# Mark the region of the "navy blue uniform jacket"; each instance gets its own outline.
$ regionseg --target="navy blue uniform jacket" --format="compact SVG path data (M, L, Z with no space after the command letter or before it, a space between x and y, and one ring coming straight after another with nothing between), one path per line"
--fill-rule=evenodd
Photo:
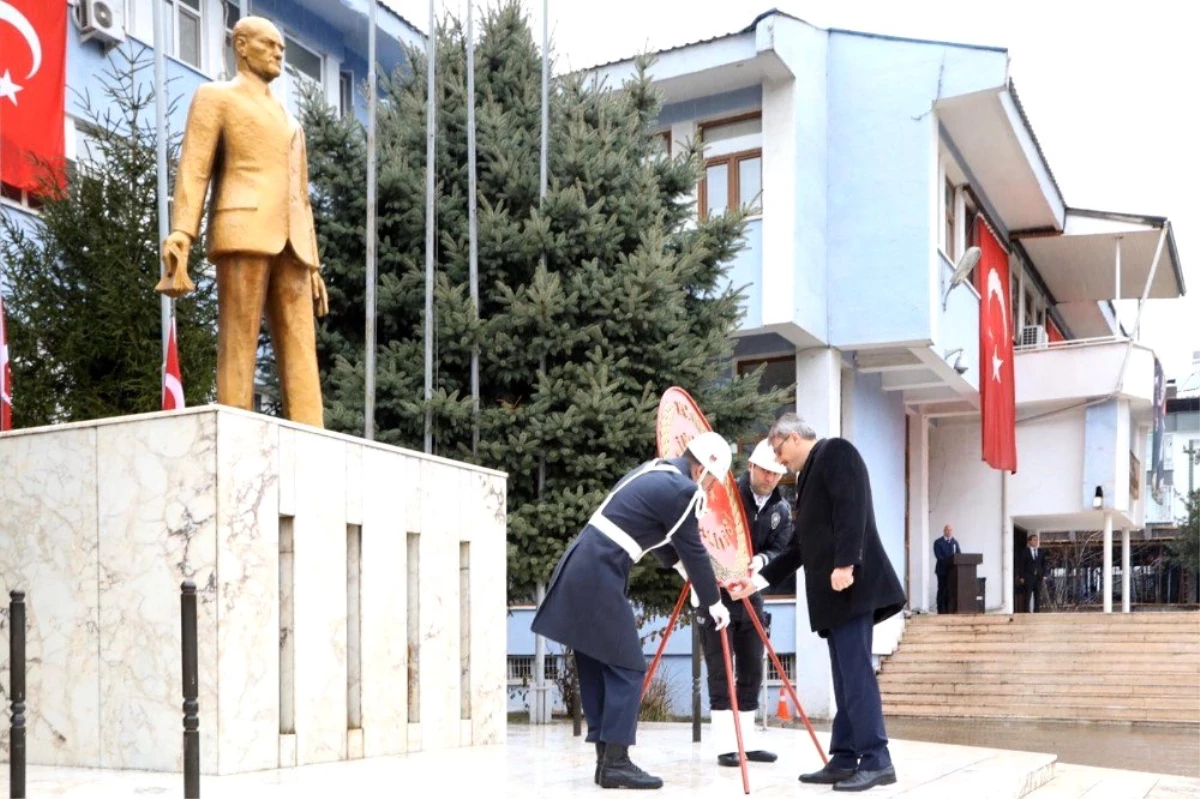
M648 668L634 615L625 591L634 560L628 551L589 521L562 556L550 579L545 597L531 624L533 632L607 664L640 671ZM696 509L699 487L689 476L685 459L651 461L622 476L602 511L602 515L630 536L643 553L649 549L667 567L681 559L704 608L718 602L718 588L708 553L700 539ZM666 469L640 471L656 465Z

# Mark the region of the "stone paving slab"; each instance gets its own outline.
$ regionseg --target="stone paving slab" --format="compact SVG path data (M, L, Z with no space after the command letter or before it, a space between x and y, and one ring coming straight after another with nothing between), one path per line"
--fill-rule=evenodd
M1029 799L1132 799L1180 799L1200 796L1200 778L1193 778L1057 763L1054 779L1029 795ZM1200 775L1200 763L1196 772Z
M505 745L443 751L202 779L202 796L226 799L277 799L314 796L393 796L415 791L511 798L594 796L604 795L592 782L594 749L572 735L569 723L546 726L510 725ZM898 784L869 791L868 796L932 799L1018 799L1027 795L1037 799L1132 797L1160 799L1200 795L1200 780L1056 764L1055 755L911 741L893 741L891 747L899 778ZM635 762L664 779L665 788L649 795L732 799L743 795L739 769L718 767L708 741L692 744L690 724L642 724L639 730L639 745L632 750ZM183 795L180 774L30 767L29 798L108 799ZM818 769L822 763L806 731L772 728L766 732L767 745L781 756L775 764L750 764L751 795L766 799L833 794L831 787L803 785L796 780L799 773ZM8 768L0 768L0 797L8 794ZM823 747L828 745L828 733L817 733Z

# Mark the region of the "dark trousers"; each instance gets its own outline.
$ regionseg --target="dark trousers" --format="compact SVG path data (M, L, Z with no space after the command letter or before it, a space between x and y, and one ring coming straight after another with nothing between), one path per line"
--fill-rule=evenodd
M579 679L581 705L588 724L587 742L601 742L629 746L635 745L636 729L641 701L641 689L645 672L610 665L577 651L574 653Z
M941 614L950 612L950 577L948 573L945 574L937 573L937 593L936 597L937 609L937 613Z
M736 684L736 698L739 711L753 711L758 709L758 699L762 684L764 645L753 623L743 607L736 607L731 614L731 623L727 628ZM700 626L700 635L707 672L707 679L710 707L714 710L731 710L730 690L726 674L720 632L714 630L712 621L704 617Z
M871 656L873 625L871 614L863 614L829 630L827 640L831 661L833 683L837 709L832 728L829 766L836 768L857 768L863 770L879 770L892 765L884 723L880 694Z
M1041 599L1040 584L1031 585L1027 582L1024 586L1019 586L1015 595L1015 612L1021 613L1040 612L1042 611L1040 599Z

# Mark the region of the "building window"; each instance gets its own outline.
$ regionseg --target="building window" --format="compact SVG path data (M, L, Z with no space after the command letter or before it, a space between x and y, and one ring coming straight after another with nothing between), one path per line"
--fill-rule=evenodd
M319 90L324 86L323 71L324 64L320 54L306 47L290 37L285 36L284 70L276 84L280 87L281 99L289 112L297 119L301 117L302 99L305 86L314 84Z
M957 234L956 219L956 201L957 191L951 179L948 177L944 179L943 194L944 218L944 228L942 232L941 243L943 251L952 264L957 256L955 246L955 238Z
M507 680L511 683L531 684L534 680L535 672L535 656L521 655L509 655L507 659ZM560 660L560 656L547 653L544 658L545 677L547 681L558 680Z
M223 0L225 36L224 61L224 79L228 80L233 78L237 73L237 64L236 53L233 46L233 29L242 16L241 4L244 0Z
M37 195L7 183L0 183L0 197L4 202L30 212L37 213L43 206L43 202Z
M353 74L348 71L341 71L339 74L339 112L342 119L354 114Z
M776 653L780 664L783 668L789 681L794 684L796 677L796 657L794 653L785 654ZM773 660L768 659L766 681L770 683L782 683L781 678Z
M202 49L202 0L161 0L164 4L166 30L166 39L170 44L175 58L197 69L202 69L201 57Z
M705 218L711 214L723 214L728 208L748 207L760 214L763 208L762 185L762 133L761 114L755 114L700 126L700 133L706 152L705 175L701 182L699 193L701 215Z

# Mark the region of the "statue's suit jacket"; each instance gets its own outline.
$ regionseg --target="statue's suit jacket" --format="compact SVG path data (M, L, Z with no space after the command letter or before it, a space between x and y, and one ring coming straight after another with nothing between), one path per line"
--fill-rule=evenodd
M189 109L176 182L172 229L197 237L207 188L212 185L206 252L210 261L232 253L274 256L290 244L297 259L315 271L320 267L308 188L307 154L303 129L275 97L240 76L230 81L199 85Z

